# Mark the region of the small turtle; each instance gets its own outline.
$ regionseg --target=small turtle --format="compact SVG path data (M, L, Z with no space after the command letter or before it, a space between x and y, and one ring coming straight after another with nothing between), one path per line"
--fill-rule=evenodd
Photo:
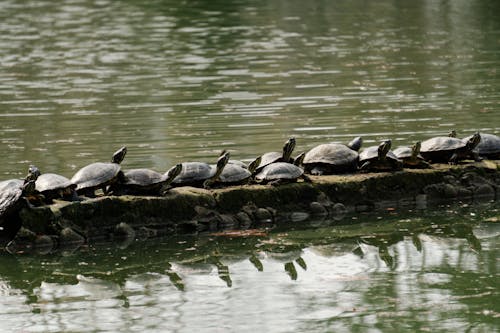
M477 161L482 160L474 150L481 141L481 136L479 133L475 133L465 142L458 138L449 136L441 136L428 139L422 142L420 154L424 157L424 159L433 163L437 163L441 162L453 164L457 164L461 160L472 158Z
M399 147L393 151L394 155L403 162L403 166L409 168L429 168L431 167L429 163L425 161L425 159L420 155L421 143L422 142L418 141L411 147Z
M202 162L182 162L182 172L176 177L172 183L172 186L179 187L179 186L208 187L215 183L225 167L229 159L229 153L226 152L225 154L219 157L216 166L214 167Z
M95 197L95 190L99 188L103 190L104 194L108 195L108 185L112 184L118 180L123 178L123 174L121 170L120 164L123 160L127 151L127 147L123 147L114 153L111 163L96 162L88 165L82 168L72 177L71 182L77 185L76 190L78 194L82 194L89 197Z
M224 168L220 175L213 186L226 186L247 184L251 179L256 169L260 163L260 157L259 157L248 165L243 166L238 163L230 163L235 160L229 160L228 164Z
M300 178L307 182L311 182L311 180L304 174L304 170L297 165L285 162L275 162L266 166L259 172L255 176L255 181L260 184L264 184L279 185L286 183L296 182ZM296 163L300 163L303 158L305 154L302 154L296 159Z
M72 183L69 179L61 175L52 173L44 173L39 176L36 181L36 190L42 194L45 198L45 203L51 204L54 199L59 199L59 198L70 201L74 201L77 200L76 188L76 184Z
M32 173L31 167L28 174L23 181L14 179L1 182L0 201L0 220L8 219L11 215L17 212L28 204L27 199L34 195L38 195L38 192L36 191L35 184L38 174Z
M360 170L367 171L389 171L400 170L404 167L402 161L397 158L390 150L392 144L391 140L385 140L378 146L372 146L365 149L361 152L359 156L359 160Z
M358 162L359 156L358 152L362 144L362 137L357 137L346 145L338 143L330 143L318 145L305 154L303 165L306 173L317 175L340 173L356 171L358 167Z
M171 168L164 174L158 172L150 169L142 168L129 170L124 172L124 178L122 182L111 185L111 189L114 194L148 195L162 195L167 189L171 183L182 171L182 164L179 163Z
M481 139L479 144L475 148L473 151L481 157L489 159L500 159L500 137L496 135L492 134L484 133L480 133ZM466 143L471 140L473 136L469 136L461 140Z
M293 159L291 157L293 151L296 145L296 141L294 137L290 137L285 143L283 147L282 152L268 152L260 156L261 161L256 170L256 172L260 172L264 167L270 164L278 162L283 162L292 163Z

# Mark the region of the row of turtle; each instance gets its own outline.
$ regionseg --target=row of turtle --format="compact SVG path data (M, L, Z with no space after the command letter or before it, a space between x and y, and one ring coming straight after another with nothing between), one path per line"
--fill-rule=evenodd
M361 137L357 137L347 144L335 143L321 144L302 154L292 157L296 144L295 138L291 138L286 141L281 152L268 152L258 157L247 165L241 161L230 159L230 153L226 151L221 152L215 165L199 162L185 162L177 164L163 174L149 169L135 169L122 171L120 164L127 153L127 148L123 147L114 153L110 163L96 162L83 167L70 179L54 173L41 173L37 167L30 166L28 174L24 180L12 179L0 182L0 218L23 197L29 198L32 203L51 203L54 199L81 200L81 196L94 197L100 188L104 194L121 195L125 194L142 195L161 195L171 187L189 186L210 188L249 183L278 184L285 182L295 181L300 178L311 181L306 174L320 175L366 171L395 171L405 168L431 168L430 163L456 163L465 159L481 160L483 158L500 159L500 139L497 135L476 133L460 140L453 131L449 136L435 137L422 142L418 142L412 147L402 147L391 151L391 140L384 140L377 146L368 147L360 152L363 141Z

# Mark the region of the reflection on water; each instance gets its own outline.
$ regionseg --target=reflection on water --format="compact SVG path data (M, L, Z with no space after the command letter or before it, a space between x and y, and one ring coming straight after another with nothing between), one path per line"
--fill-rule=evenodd
M335 221L303 223L292 229L277 225L264 229L159 239L155 242L131 242L127 248L106 244L72 253L34 256L0 256L0 320L13 331L42 332L83 331L165 331L188 332L252 331L281 332L299 331L316 332L385 332L446 331L497 332L500 310L498 282L499 274L500 229L497 205L482 207L451 208L439 212L401 216L394 212L375 217L356 216L355 224L338 225Z
M0 2L0 148L5 159L0 166L1 179L24 174L26 165L33 161L45 172L58 172L68 176L91 160L108 160L110 153L126 143L131 151L124 164L126 168L149 167L164 170L179 161L197 159L211 161L222 148L232 150L236 158L248 159L277 148L286 136L295 135L298 139L298 150L305 150L321 142L346 141L361 134L368 144L390 136L399 145L438 134L448 133L454 127L463 137L476 130L499 133L498 115L500 52L499 1L425 1L411 2L377 1L263 1L107 1L6 1Z

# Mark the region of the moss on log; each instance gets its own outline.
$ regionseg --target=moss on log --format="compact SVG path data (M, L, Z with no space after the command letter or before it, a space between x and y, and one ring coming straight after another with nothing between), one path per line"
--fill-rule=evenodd
M49 236L55 247L62 247L72 243L92 242L97 239L148 237L177 233L195 233L200 231L251 227L253 225L281 220L297 221L312 216L339 219L347 212L367 211L390 207L395 210L400 207L417 206L424 208L435 203L477 200L498 200L500 184L500 161L484 161L454 166L436 165L431 169L406 170L390 173L362 173L345 175L311 176L312 183L300 182L277 186L265 185L246 185L207 190L189 187L174 188L162 197L140 196L106 196L75 202L60 201L47 206L25 208L19 214L22 227L16 238L8 246L9 251L16 251L20 247L35 247L41 236Z

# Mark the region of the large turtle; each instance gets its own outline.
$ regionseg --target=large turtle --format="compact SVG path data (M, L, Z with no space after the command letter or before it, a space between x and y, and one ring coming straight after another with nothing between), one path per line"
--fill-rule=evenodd
M361 152L359 156L359 160L360 170L365 171L389 171L400 170L404 167L402 161L397 158L390 150L392 144L391 140L385 140L378 146L372 146L365 149Z
M182 162L182 172L176 177L172 183L172 186L179 187L179 186L208 187L215 183L227 164L229 159L229 153L227 152L219 157L215 167L203 162Z
M480 133L481 138L480 142L473 151L481 157L489 159L500 159L500 137L496 135L492 134L484 133ZM471 135L461 140L466 143L472 139L473 135Z
M72 177L71 182L77 185L76 189L78 194L82 194L89 197L95 197L95 190L102 189L106 196L108 193L108 185L112 184L121 178L123 178L123 174L121 170L120 164L123 160L127 151L127 147L123 147L116 151L113 155L111 163L96 162L88 165L82 168Z
M260 171L255 175L255 182L262 184L280 185L281 184L295 182L300 178L307 182L311 182L311 180L304 174L304 170L296 164L301 164L305 154L300 154L295 160L295 164L284 162L275 162L266 166Z
M17 232L21 226L18 214L20 210L29 205L29 199L33 197L39 197L39 193L35 190L35 184L38 174L32 173L31 167L29 172L25 179L20 181L14 179L1 182L2 189L0 192L0 240L2 247L6 241L10 241ZM34 201L40 201L38 198Z
M294 137L290 137L285 143L283 147L282 152L268 152L259 157L261 161L255 171L259 172L266 166L273 163L278 162L283 162L290 163L294 161L291 156L294 149L296 145L296 140Z
M428 139L422 142L420 154L427 160L433 163L445 162L444 163L456 164L461 160L472 158L477 161L481 160L477 153L474 150L481 140L481 136L479 133L475 133L465 142L458 138L450 136L439 136Z
M128 170L124 172L124 178L122 182L118 182L112 185L111 186L111 191L115 194L147 195L162 195L168 188L172 181L182 172L182 164L179 163L168 170L166 173L162 174L156 171L150 169L142 168Z
M69 179L61 175L52 173L44 173L39 176L36 181L36 190L42 194L45 198L45 202L49 204L53 202L54 199L61 199L71 201L77 200L76 188L76 184L72 183Z
M359 156L358 152L362 144L362 137L357 137L346 145L338 143L333 143L321 144L313 148L308 152L306 153L302 163L306 173L317 175L330 174L356 171L358 167L358 162Z
M422 142L418 141L411 147L399 147L393 151L394 155L403 162L403 166L409 168L429 168L431 167L429 163L425 161L425 159L420 155L421 143Z

